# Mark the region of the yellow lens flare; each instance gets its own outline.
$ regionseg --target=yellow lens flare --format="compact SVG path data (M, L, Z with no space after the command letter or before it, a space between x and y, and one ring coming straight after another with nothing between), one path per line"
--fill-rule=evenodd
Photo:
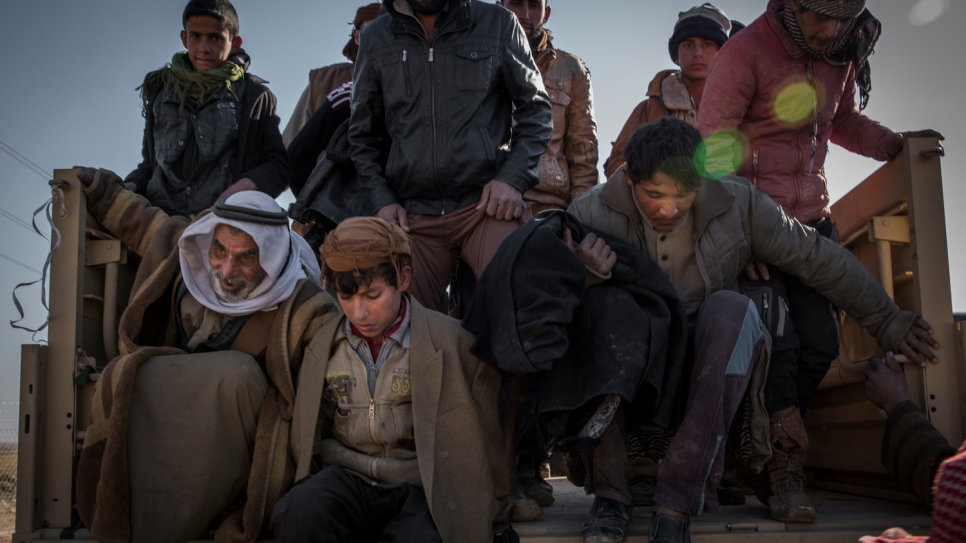
M777 94L773 107L775 117L781 122L794 125L798 125L811 120L815 112L817 96L815 89L807 82L796 82L788 85Z
M742 134L731 131L721 131L709 135L698 147L695 154L694 163L699 172L704 172L713 176L729 175L737 171L744 162L747 156L747 139Z

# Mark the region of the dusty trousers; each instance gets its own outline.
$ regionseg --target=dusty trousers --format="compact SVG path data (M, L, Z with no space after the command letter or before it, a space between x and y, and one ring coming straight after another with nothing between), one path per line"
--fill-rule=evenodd
M672 440L664 460L659 467L655 503L692 515L715 511L718 505L716 487L723 473L727 432L744 394L764 343L759 315L755 306L746 296L730 291L719 291L707 298L699 310L689 341L688 355L694 362L688 390L686 411L681 425ZM624 428L617 424L622 417L617 416L601 437L601 443L584 458L587 471L585 491L630 505L629 470Z
M656 503L693 516L716 511L718 506L716 489L724 471L725 446L728 430L745 392L764 343L758 311L749 298L731 291L719 291L707 298L698 312L693 339L694 366L690 380L684 420L673 438L663 461L660 465L654 499Z
M502 221L489 216L482 210L477 211L474 205L449 214L439 215L409 215L409 223L415 269L413 280L413 294L423 306L436 311L446 311L445 292L450 281L457 256L461 257L479 278L502 242L522 224L520 220Z
M302 480L277 502L272 514L271 522L276 540L281 543L323 542L330 543L369 543L376 541L391 543L441 543L441 539L434 524L423 489L406 483L399 488L389 489L376 488L339 466L330 466Z

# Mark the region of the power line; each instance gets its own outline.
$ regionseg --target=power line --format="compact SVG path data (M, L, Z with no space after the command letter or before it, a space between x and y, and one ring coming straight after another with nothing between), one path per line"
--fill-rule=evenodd
M18 225L26 229L33 234L36 234L32 226L29 225L29 224L8 212L2 208L0 208L0 216L4 217Z
M4 254L0 252L0 257L10 262L26 269L35 273L40 274L42 272L18 260Z
M44 169L17 151L11 146L0 140L0 149L12 157L23 165L39 175L45 179L49 178Z

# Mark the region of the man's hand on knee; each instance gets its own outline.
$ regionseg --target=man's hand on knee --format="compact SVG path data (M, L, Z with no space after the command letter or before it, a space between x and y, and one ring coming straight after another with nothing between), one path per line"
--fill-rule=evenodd
M499 220L509 221L520 218L523 214L525 209L522 193L513 186L498 180L491 180L483 189L480 202L477 206L476 210L485 210L486 214Z
M408 233L410 230L408 223L408 215L405 209L400 204L390 204L379 209L375 216L393 224L397 224L404 232Z

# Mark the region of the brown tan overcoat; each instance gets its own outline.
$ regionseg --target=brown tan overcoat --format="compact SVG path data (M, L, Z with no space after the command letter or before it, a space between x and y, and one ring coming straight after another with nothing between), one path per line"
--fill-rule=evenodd
M86 190L89 211L101 224L142 257L128 304L119 322L119 356L104 369L95 389L91 421L78 464L76 489L78 513L83 522L99 541L129 541L131 537L129 478L127 467L127 430L128 410L138 365L155 356L183 354L176 346L177 331L172 301L176 283L181 280L178 241L189 222L185 217L170 217L140 196L124 189L122 180L111 171L99 169L92 184ZM295 394L294 375L298 372L304 346L320 328L337 315L335 304L315 281L306 279L299 282L292 296L276 309L254 315L230 348L252 355L263 367L271 385L260 410L245 507L226 518L217 532L216 541L248 542L256 540L277 501L291 484L294 471L287 448Z
M469 353L474 338L456 320L425 308L409 296L412 307L410 355L414 431L420 475L434 521L444 543L488 543L492 541L492 522L501 510L496 497L508 494L508 474L502 454L500 429L497 414L497 397L500 386L499 373ZM293 424L291 449L295 457L297 482L310 474L314 445L323 437L319 431L322 414L320 410L326 370L336 335L344 319L331 319L315 336L305 351L298 386Z

